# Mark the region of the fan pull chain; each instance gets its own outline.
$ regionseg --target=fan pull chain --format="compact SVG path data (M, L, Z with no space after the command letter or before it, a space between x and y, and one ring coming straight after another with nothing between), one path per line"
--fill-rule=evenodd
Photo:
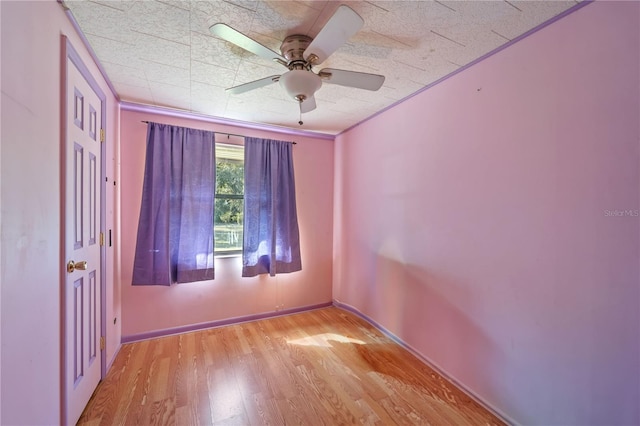
M302 110L301 112L302 106L302 100L299 100L299 120L298 124L301 126L303 125L302 116L301 118Z

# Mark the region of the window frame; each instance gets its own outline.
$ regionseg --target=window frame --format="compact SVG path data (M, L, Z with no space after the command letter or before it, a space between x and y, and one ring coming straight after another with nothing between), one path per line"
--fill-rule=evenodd
M218 156L218 147L222 146L243 151L242 152L242 159L243 171L244 169L244 138L242 138L242 142L238 143L231 143L227 141L223 142L215 140L216 150L216 169L217 167L218 158L227 158ZM243 254L242 242L241 240L239 249L231 250L219 250L216 244L214 246L214 258L237 257ZM243 200L243 209L244 207L244 174L243 177L243 194L222 194L217 192L218 188L218 177L216 174L216 186L214 196L214 204L217 199L239 199ZM215 240L216 223L214 218L214 225L213 230L214 236L214 242ZM214 206L214 216L215 214L215 204ZM242 224L244 227L244 220Z

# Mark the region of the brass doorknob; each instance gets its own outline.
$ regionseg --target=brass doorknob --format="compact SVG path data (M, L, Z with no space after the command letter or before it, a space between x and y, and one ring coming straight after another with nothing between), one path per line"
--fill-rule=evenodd
M75 262L72 260L68 262L67 267L67 272L70 273L74 272L76 270L86 270L87 268L87 261L81 261Z

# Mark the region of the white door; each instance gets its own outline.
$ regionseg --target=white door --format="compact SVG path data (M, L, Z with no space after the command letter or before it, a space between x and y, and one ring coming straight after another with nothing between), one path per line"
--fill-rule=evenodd
M100 213L101 209L101 148L102 102L78 68L79 57L67 54L65 58L66 62L66 102L64 124L66 137L64 142L65 158L64 220L65 256L64 321L64 414L65 423L70 424L76 423L101 378L101 277Z

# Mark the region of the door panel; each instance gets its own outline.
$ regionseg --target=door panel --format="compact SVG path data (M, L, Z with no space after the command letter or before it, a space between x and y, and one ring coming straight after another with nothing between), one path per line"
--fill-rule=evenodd
M102 352L100 348L101 312L101 276L100 215L101 208L100 185L101 150L100 134L103 104L100 96L94 90L78 67L78 57L73 60L66 55L66 89L65 130L65 210L64 219L65 257L67 265L64 293L64 346L65 350L64 383L64 401L65 423L70 424L76 423L93 392L101 379Z

